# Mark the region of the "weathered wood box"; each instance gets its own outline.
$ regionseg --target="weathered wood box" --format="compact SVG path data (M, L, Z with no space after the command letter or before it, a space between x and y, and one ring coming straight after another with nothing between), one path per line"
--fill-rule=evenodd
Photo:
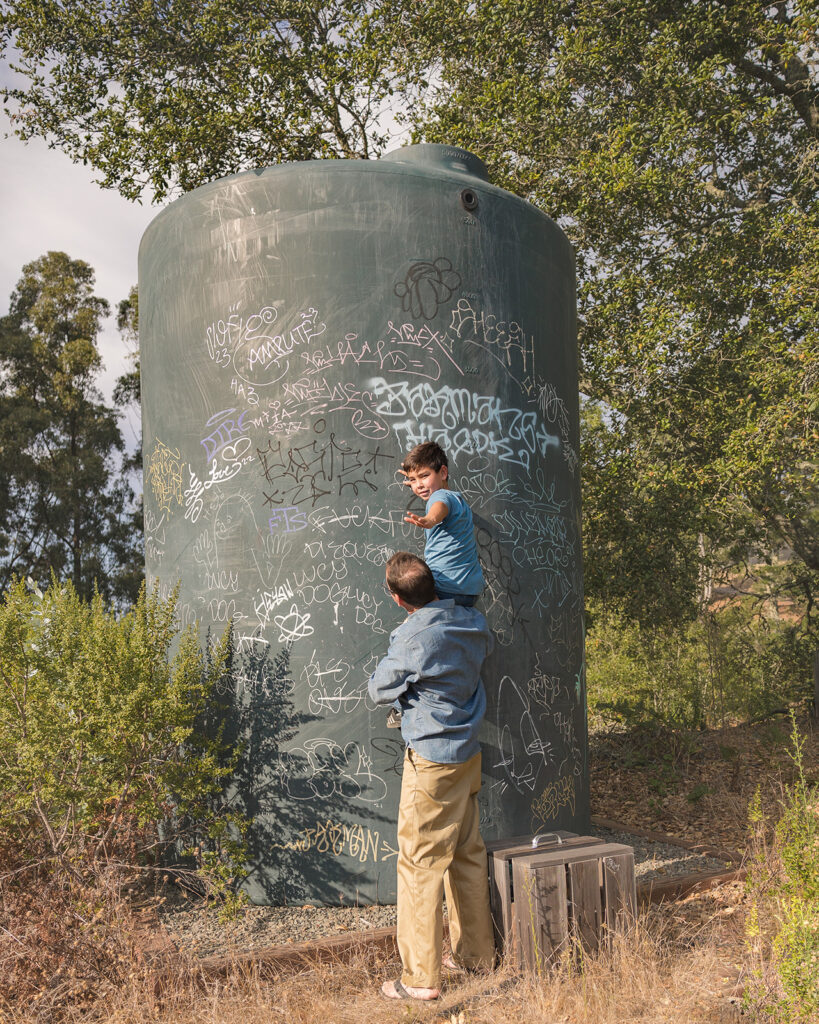
M498 949L528 969L541 970L564 953L598 949L609 940L613 932L627 928L637 914L633 848L624 845L604 842L594 837L558 832L542 838L533 847L533 836L487 842L490 882L490 900Z

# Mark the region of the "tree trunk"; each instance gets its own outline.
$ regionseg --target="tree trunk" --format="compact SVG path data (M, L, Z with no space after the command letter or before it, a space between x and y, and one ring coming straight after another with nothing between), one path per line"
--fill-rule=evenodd
M813 670L814 696L812 713L814 718L819 719L819 649L817 649L815 653Z

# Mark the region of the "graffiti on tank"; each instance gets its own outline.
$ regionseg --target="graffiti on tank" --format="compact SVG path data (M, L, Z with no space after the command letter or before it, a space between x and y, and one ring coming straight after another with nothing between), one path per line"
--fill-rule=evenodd
M350 741L343 746L330 738L313 738L281 755L276 766L286 792L294 800L309 801L336 797L378 805L387 794L387 783L374 770L372 760L356 741Z
M388 470L395 457L382 452L380 448L354 448L331 433L327 441L311 440L299 446L285 449L281 442L268 441L267 449L256 449L267 487L263 489L264 502L269 506L294 505L308 499L314 507L321 498L333 494L342 497L349 492L358 497L360 490L374 492L379 488L374 479Z
M221 411L210 417L206 423L207 433L200 442L205 450L206 461L209 465L221 455L228 464L238 463L247 455L252 443L248 433L250 424L244 421L249 414L245 410L236 418L236 408L230 408Z
M443 365L451 365L460 375L465 374L452 352L452 340L449 335L426 324L417 325L409 323L395 324L391 319L387 324L385 335L372 342L360 339L359 334L347 333L344 340L300 353L305 374L309 376L326 371L328 367L349 365L404 376L414 376L433 381L440 380Z
M416 319L433 319L442 305L450 300L455 291L460 287L461 277L447 257L440 257L430 261L414 261L403 279L395 284L394 293L401 301L402 309Z
M300 511L298 506L288 506L272 510L268 522L271 533L281 532L286 533L298 532L307 528L306 513Z
M534 703L541 706L548 708L558 703L569 699L569 693L568 688L557 675L549 675L544 672L540 664L540 655L537 651L533 675L527 682L527 689Z
M546 785L544 789L535 799L532 804L532 830L537 831L540 827L553 823L557 818L561 810L568 808L571 813L575 814L576 802L576 781L573 774L561 776Z
M154 497L160 510L171 514L175 507L183 504L182 483L184 464L181 460L180 451L166 445L158 439L148 460L147 473Z
M446 386L436 389L428 383L412 384L375 377L371 382L372 390L379 401L374 410L378 415L394 420L392 429L405 451L433 435L453 460L464 454L483 454L520 466L528 470L533 456L544 456L549 446L559 446L559 438L549 433L536 412L525 412L519 409L503 407L501 400L497 395L480 395L466 389Z
M363 864L370 860L374 862L385 861L397 856L398 850L382 839L380 833L360 824L349 825L329 820L317 821L313 827L302 829L294 840L284 843L272 843L272 849L281 849L306 853L313 850L321 854L329 854L335 857L347 856Z
M374 707L370 702L366 685L357 687L348 679L353 667L342 658L330 658L322 665L317 661L315 648L312 656L302 670L301 678L309 689L308 700L308 709L315 715L350 713L363 704L373 711Z
M205 332L205 345L209 358L220 367L232 366L238 380L254 389L270 385L282 379L290 370L290 355L296 350L310 343L311 339L324 333L326 326L319 318L318 311L312 307L299 313L282 327L277 326L279 312L274 306L266 305L247 317L240 313L238 305L233 305L225 318L217 320L208 325Z
M147 564L161 566L165 553L166 535L165 520L168 515L167 511L163 511L158 517L150 508L145 508L144 515L145 555Z
M574 474L578 465L578 455L571 442L571 432L570 419L567 407L551 383L544 381L539 383L537 398L537 405L546 422L553 423L558 427L562 444L562 453L570 471Z
M534 372L535 360L533 335L526 333L516 321L499 320L494 314L475 309L468 299L461 297L452 312L449 329L459 340L478 347L500 362L508 369L513 367L513 356L519 362L521 375Z
M372 411L375 398L368 390L362 391L359 385L353 382L328 383L327 377L319 378L303 377L296 381L283 383L283 393L286 397L282 405L282 412L288 417L323 417L329 414L344 411L351 413L350 422L356 432L369 440L381 440L389 435L389 426Z
M277 588L269 590L259 590L254 601L254 610L257 616L260 628L267 627L274 610L286 601L292 601L294 597L293 588L286 582Z
M554 760L552 744L543 739L531 710L528 694L523 692L510 676L504 675L499 683L497 700L498 706L506 709L509 720L520 724L517 732L513 732L508 722L502 726L500 738L501 760L494 766L504 768L508 782L520 793L533 792L541 775L547 773ZM501 788L502 793L505 788L505 782Z

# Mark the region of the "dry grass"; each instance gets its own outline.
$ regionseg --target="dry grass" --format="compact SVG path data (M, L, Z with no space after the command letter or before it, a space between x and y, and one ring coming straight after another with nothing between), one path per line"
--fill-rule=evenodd
M89 1024L300 1024L391 1024L398 1021L435 1024L462 1019L465 1024L546 1024L564 1022L599 1024L672 1024L731 1021L739 1019L728 997L737 976L731 961L742 935L739 913L724 914L726 902L712 894L642 914L630 937L617 940L612 950L586 959L583 971L568 962L542 977L521 975L506 966L486 977L450 978L438 1003L408 1005L384 1001L379 995L380 982L401 972L399 961L362 952L354 961L308 966L297 972L265 977L259 969L235 968L219 980L204 978L191 960L181 963L179 973L161 985L147 971L124 979L91 1004L6 1006L8 1024L50 1024L55 1021Z

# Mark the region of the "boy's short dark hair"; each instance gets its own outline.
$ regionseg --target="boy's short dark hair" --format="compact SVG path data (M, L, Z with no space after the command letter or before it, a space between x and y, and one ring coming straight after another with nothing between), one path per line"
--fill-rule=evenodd
M398 551L388 561L386 567L386 578L388 589L414 608L421 608L436 598L433 574L425 561L419 557L408 552Z
M447 457L440 445L433 441L427 441L417 445L405 456L401 469L405 472L421 468L429 468L438 473L443 466L449 467Z

